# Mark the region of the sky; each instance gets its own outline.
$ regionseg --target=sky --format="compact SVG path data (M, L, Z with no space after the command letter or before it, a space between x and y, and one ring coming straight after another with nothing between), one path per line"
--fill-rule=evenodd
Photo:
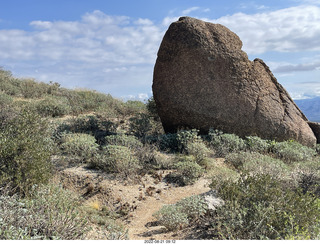
M60 83L63 88L86 88L110 94L116 98L145 100L152 95L152 87L153 70L161 40L170 24L182 16L189 16L224 25L239 36L243 43L243 49L248 55L250 60L257 58L263 59L279 81L287 90L294 99L302 99L320 96L320 0L152 0L9 0L0 0L0 67L11 71L15 77L34 78L38 81L47 82L51 81Z

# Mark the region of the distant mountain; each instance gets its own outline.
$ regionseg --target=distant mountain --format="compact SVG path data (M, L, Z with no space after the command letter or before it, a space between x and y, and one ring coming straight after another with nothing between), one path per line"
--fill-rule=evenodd
M318 122L320 122L320 97L314 97L316 98L309 99L295 100L295 102L304 114L305 114L309 121Z

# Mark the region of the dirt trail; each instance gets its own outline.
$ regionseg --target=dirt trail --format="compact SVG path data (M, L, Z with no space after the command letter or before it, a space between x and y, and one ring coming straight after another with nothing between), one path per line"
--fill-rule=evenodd
M158 240L169 239L177 239L173 232L167 232L163 226L153 226L152 223L156 220L152 215L157 211L163 206L167 204L173 204L182 199L193 195L197 195L206 192L210 190L208 186L208 180L202 178L194 184L189 186L181 187L173 187L164 191L156 197L148 197L138 208L135 212L128 226L129 232L129 240L141 240L154 239Z

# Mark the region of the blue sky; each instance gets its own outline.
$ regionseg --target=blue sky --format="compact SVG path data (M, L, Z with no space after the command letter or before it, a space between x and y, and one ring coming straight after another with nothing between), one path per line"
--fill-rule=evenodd
M126 99L131 98L144 99L151 95L152 75L157 52L163 36L171 22L175 21L181 16L189 16L224 25L239 35L243 43L243 50L248 53L250 59L262 58L272 70L280 83L286 88L294 99L300 99L320 96L320 0L314 0L171 0L9 0L0 0L0 66L19 77L31 77L44 82L55 81L68 88L87 88L110 94L116 97Z

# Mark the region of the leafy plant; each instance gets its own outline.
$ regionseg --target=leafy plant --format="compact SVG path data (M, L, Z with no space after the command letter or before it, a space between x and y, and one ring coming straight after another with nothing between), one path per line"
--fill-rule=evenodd
M217 156L223 157L227 155L228 153L237 152L244 150L246 146L245 141L239 137L233 134L224 134L220 131L211 129L208 134L209 141L209 145L214 149Z
M109 145L105 147L105 151L104 160L98 161L100 162L95 162L91 163L91 167L98 168L108 172L115 173L122 176L127 177L135 175L140 168L140 165L138 160L133 151L129 148L124 146L113 145Z
M179 148L180 152L187 152L188 145L191 143L195 143L200 142L202 141L200 136L198 136L199 130L193 129L191 130L189 130L179 131L177 134L178 150Z
M71 112L71 108L69 104L67 99L62 97L47 97L42 100L37 101L34 105L37 112L38 113L42 116L55 117L61 117L61 116L69 114Z
M182 211L182 206L176 205L164 205L159 211L154 214L159 224L164 226L170 231L181 229L186 226L189 222L188 219L188 215Z
M10 184L13 190L22 193L27 194L32 186L36 184L46 183L51 175L51 168L50 158L54 149L53 143L50 138L50 131L47 123L36 115L33 114L28 111L23 111L11 120L6 123L1 129L0 138L0 186L6 184Z
M286 174L289 173L289 169L287 165L282 162L281 160L273 158L267 155L265 155L255 152L240 152L238 153L231 153L226 156L226 162L230 163L233 166L241 172L245 171L252 174L268 174L274 177L278 178L282 177Z
M139 114L131 118L130 119L130 132L134 135L139 138L145 139L147 135L152 134L152 131L154 127L154 124L152 119L149 114L143 113L139 113Z
M212 224L212 237L216 239L284 239L299 236L314 238L318 236L320 231L319 225L320 209L319 201L313 194L307 193L303 194L299 188L294 191L290 189L282 187L281 182L266 174L251 176L243 173L237 182L230 181L218 182L214 182L212 186L217 188L219 197L226 201L224 205L219 207L211 218Z
M248 150L253 152L266 153L268 152L271 146L271 142L267 140L261 139L260 137L254 136L247 136L245 140L247 147Z
M205 144L201 141L202 142L196 142L188 143L186 150L187 151L189 155L193 155L195 158L195 162L202 166L206 167L207 165L207 157L209 156L210 152L210 151Z
M180 185L188 185L192 184L202 176L204 172L204 170L200 165L195 162L193 157L187 157L183 158L180 159L183 159L175 164L176 171L168 175L167 178L170 181L176 182Z
M0 239L11 240L48 240L57 239L68 240L83 239L89 230L85 218L81 217L79 210L78 212L79 202L71 193L64 190L57 186L49 184L49 185L39 187L35 186L29 198L21 199L16 195L11 196L7 194L0 194Z
M87 134L77 133L73 133L69 134L64 134L61 139L62 143L60 147L63 152L68 155L75 156L76 156L80 163L86 163L90 162L92 158L98 151L99 146L96 142L95 138L92 136Z
M134 136L127 135L123 134L118 134L116 135L112 135L105 137L105 140L106 144L111 145L116 145L123 146L134 149L138 149L143 147L143 144Z
M283 160L288 163L290 163L300 161L304 161L312 159L316 154L316 153L315 149L310 148L306 146L304 146L295 141L286 141L284 142L279 142L274 144L271 149L274 154L279 158Z
M186 214L187 214L189 221L194 221L202 216L206 213L208 209L208 205L205 201L204 198L198 195L197 195L186 198L185 198L176 203L177 206L181 206L181 211L182 211Z
M181 200L175 204L171 205L165 205L157 212L154 215L156 218L159 225L163 225L170 231L182 229L191 222L195 221L206 213L208 209L208 205L201 196L192 196Z

